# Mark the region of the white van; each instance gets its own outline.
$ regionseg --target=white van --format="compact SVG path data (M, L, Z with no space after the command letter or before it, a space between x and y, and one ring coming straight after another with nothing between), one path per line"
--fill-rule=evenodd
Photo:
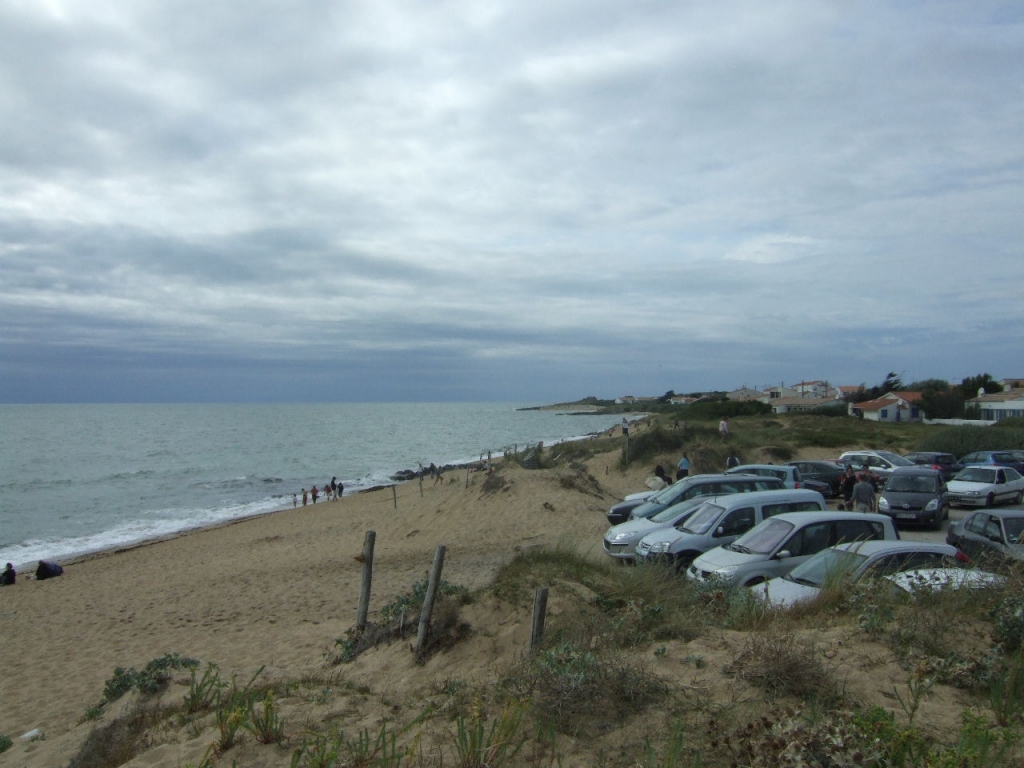
M784 513L769 517L732 543L717 547L699 556L687 571L688 578L698 581L715 581L722 584L750 586L786 574L821 550L846 542L877 540L898 540L899 536L891 519L887 515L840 511L803 511Z
M648 560L666 560L674 563L679 571L687 569L698 556L711 549L734 541L765 519L787 512L827 510L826 500L819 492L802 489L783 489L750 493L710 497L692 514L675 526L653 532L643 537L636 546L636 557Z

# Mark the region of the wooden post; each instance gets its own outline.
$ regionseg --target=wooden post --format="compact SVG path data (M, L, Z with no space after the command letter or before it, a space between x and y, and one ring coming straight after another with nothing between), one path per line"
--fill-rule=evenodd
M539 646L543 636L544 625L546 613L546 606L548 595L548 587L541 587L536 590L535 595L531 636L530 645L530 651L531 655L536 651Z
M467 465L466 472L465 488L468 488L469 484L470 474L470 467L468 466Z
M394 509L398 510L397 509L397 487L396 485L392 485L393 497L393 501Z
M423 496L423 478L422 471L419 475L419 491L422 498Z
M440 583L445 553L445 545L438 545L430 574L422 608L420 613L416 651L417 658L421 658L425 649L431 616L437 590Z
M371 530L366 532L364 539L364 544L362 556L362 581L357 616L356 628L361 631L365 628L367 620L372 578L375 532Z

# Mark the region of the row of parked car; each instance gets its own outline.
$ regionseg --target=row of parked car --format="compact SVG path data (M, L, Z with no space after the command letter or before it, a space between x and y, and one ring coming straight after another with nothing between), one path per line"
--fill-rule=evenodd
M937 469L910 463L893 472L879 501L880 515L829 509L823 492L807 488L798 461L785 465L745 465L721 474L689 476L657 492L635 494L608 510L610 526L603 539L606 554L623 562L656 561L668 564L691 579L750 587L769 602L787 604L813 596L837 569L853 580L869 574L887 575L895 586L907 589L925 582L981 585L995 578L989 574L962 570L969 562L948 533L946 544L902 541L894 523L923 515L938 526L948 514L946 483ZM937 493L938 504L914 510L914 494ZM986 470L1014 472L1008 468L981 467ZM995 542L991 525L987 540ZM1024 513L1021 509L1021 526L1024 530ZM910 502L898 494L910 494ZM841 475L846 468L836 463ZM1001 541L1010 540L1000 531Z

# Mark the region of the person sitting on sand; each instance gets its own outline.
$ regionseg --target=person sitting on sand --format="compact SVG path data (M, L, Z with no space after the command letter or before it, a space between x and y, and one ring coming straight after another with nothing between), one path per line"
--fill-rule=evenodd
M12 563L8 562L5 569L1 575L0 573L0 586L14 585L16 581L16 572Z
M39 581L57 577L63 574L63 568L59 564L49 561L40 560L37 567L35 575L36 580Z

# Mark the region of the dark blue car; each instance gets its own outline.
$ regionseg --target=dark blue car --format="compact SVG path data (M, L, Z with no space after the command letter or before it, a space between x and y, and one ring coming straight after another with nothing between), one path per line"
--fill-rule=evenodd
M1024 463L1008 451L975 451L960 458L960 464L964 466L973 465L996 465L1012 467L1020 473L1024 475Z

